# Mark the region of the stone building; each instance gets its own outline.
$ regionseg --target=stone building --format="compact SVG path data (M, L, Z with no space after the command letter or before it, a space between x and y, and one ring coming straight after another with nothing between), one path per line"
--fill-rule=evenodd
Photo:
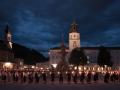
M97 58L99 50L99 47L80 47L80 33L78 31L77 25L78 26L75 21L71 24L71 27L69 33L69 45L68 45L69 47L66 46L64 47L67 54L66 53L65 59L67 62L71 51L75 48L77 47L82 48L83 48L84 51L90 63L95 63L97 62ZM49 52L50 61L49 59L50 64L58 64L62 59L61 60L62 56L61 51L61 46L59 46L57 47L51 48ZM110 51L111 55L111 59L113 62L115 66L120 66L120 47L105 47Z

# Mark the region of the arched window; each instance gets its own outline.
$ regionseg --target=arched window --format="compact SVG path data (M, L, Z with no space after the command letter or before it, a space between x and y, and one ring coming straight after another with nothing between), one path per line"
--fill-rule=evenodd
M78 46L77 45L76 41L73 41L73 46L74 48Z

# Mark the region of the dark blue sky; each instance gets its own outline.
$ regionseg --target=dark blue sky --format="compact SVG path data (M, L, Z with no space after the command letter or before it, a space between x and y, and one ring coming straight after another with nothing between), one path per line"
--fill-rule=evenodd
M64 35L65 41L67 45L68 43L68 33L70 29L70 25L75 18L79 26L79 31L81 35L81 46L98 46L102 45L109 46L120 46L120 0L0 0L0 38L4 37L3 36L3 31L5 27L6 22L10 25L11 30L13 34L13 41L20 44L24 45L28 47L33 48L41 52L46 53L48 52L49 48L60 45L61 39L61 33L65 34Z

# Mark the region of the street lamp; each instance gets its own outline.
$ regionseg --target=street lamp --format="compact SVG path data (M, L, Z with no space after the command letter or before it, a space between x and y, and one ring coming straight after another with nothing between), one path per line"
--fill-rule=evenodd
M11 62L7 62L3 64L3 68L13 69L11 68L13 68L13 64Z
M36 68L34 67L36 66L31 66L32 69Z
M81 71L81 67L79 65L79 71Z
M74 70L77 70L77 66L76 67L75 65Z
M52 64L52 65L55 69L57 66L57 64Z

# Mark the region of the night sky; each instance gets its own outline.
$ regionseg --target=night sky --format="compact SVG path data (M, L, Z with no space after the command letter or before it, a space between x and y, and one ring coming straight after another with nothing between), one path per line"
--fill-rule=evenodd
M72 23L75 19L78 24L78 29L81 35L81 46L98 46L102 45L109 46L120 46L120 0L0 0L0 37L2 40L3 36L3 32L6 24L8 23L12 32L13 36L13 41L22 45L35 49L40 52L44 53L46 55L50 48L57 46L59 46L61 41L61 35L63 32L64 38L64 42L65 40L66 45L68 45L68 35L70 28L71 23Z

